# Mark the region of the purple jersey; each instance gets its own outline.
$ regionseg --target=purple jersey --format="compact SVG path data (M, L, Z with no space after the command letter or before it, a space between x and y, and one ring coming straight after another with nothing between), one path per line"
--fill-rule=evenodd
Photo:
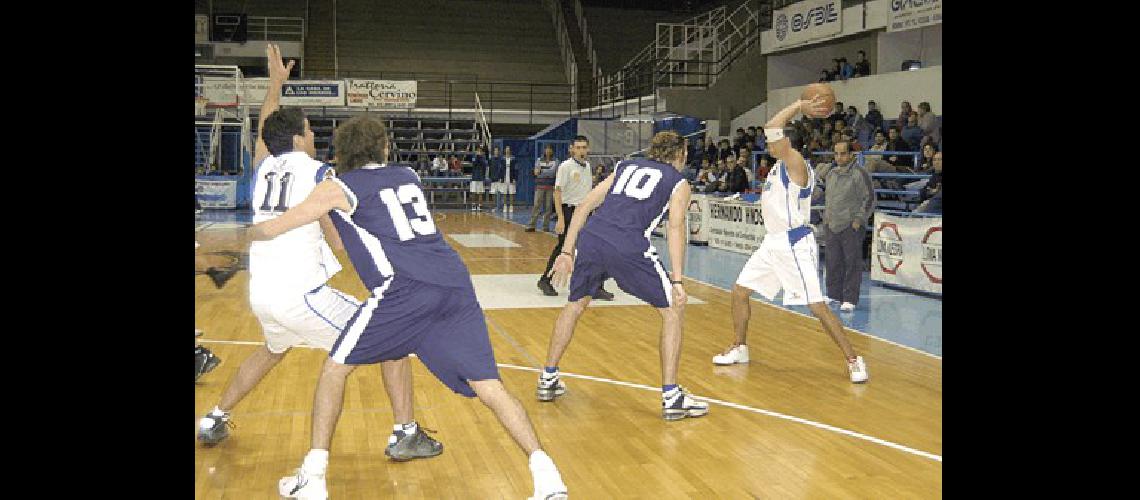
M397 274L411 280L448 287L471 287L470 274L457 253L446 243L434 223L418 175L408 167L370 164L332 179L343 187L352 208L348 213L334 209L331 217L358 274L366 287L372 290Z
M610 243L621 252L641 253L652 247L649 239L652 229L658 225L667 212L671 196L680 183L686 182L682 174L671 165L644 158L634 158L619 162L614 169L614 183L596 212L588 219L583 231Z

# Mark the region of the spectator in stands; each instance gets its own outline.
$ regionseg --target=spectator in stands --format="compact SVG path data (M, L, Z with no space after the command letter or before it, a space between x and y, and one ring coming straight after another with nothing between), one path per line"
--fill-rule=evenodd
M746 144L750 150L757 148L757 130L755 126L749 126L745 132Z
M735 150L740 148L747 140L745 136L744 128L737 128L735 137L732 143L732 149Z
M757 180L761 182L765 181L771 169L771 159L766 155L760 155L758 159L759 160L759 164L757 168Z
M909 101L903 101L900 105L900 113L894 125L901 133L903 129L907 124L910 115L913 111Z
M915 173L920 173L925 174L934 172L934 158L936 154L935 148L932 143L927 143L921 148L922 156L919 161L919 165L914 170Z
M868 122L866 118L859 114L856 106L848 106L848 122L856 140L863 149L870 147L873 143L873 139L875 132L875 128Z
M860 59L855 65L855 76L857 77L870 75L870 67L869 62L866 58L866 54L864 50L859 50L858 52Z
M711 135L707 135L704 149L704 153L703 158L707 158L710 162L710 163L715 162L718 157L718 149L714 139Z
M825 208L821 229L824 234L827 295L831 299L841 302L840 311L852 312L858 303L863 264L863 252L866 223L873 211L875 198L870 175L864 168L858 165L846 142L840 142L834 145L835 162L825 175Z
M832 72L833 76L833 80L843 80L843 74L842 59L838 58L833 59L834 65Z
M883 130L883 117L881 113L877 108L877 105L875 101L868 101L868 108L869 110L866 116L866 119L870 125L872 125L875 130Z
M908 118L906 125L902 130L901 136L910 146L909 150L919 150L924 131L918 126L918 116L916 112L912 112Z
M728 173L725 185L725 192L740 193L748 189L750 186L746 165L747 161L747 157L742 155L738 155L732 165L731 169Z
M430 163L426 154L420 153L417 157L415 164L415 169L420 177L425 177L429 175L430 169Z
M865 148L860 144L854 140L853 132L850 130L843 130L841 141L846 142L850 145L850 149L854 152L863 151Z
M888 131L887 151L911 151L913 150L900 135L899 129L892 127ZM908 170L913 166L914 162L912 157L908 155L892 155L887 160L897 167L904 167Z
M842 102L835 102L835 108L833 112L826 120L831 123L832 126L834 126L835 122L846 118L846 113L845 108Z
M855 67L848 63L846 57L840 58L841 72L841 79L846 80L851 78L855 76Z
M442 152L434 157L432 165L433 167L431 172L435 175L442 176L446 175L446 171L448 170L448 165Z
M505 211L513 214L514 199L516 191L517 180L519 176L519 167L518 158L513 155L510 146L505 146L504 151L504 175L503 186L506 200Z
M868 148L868 151L883 151L887 150L887 144L886 137L882 131L876 131L874 134L873 144Z
M559 161L554 158L554 151L552 145L545 145L543 157L536 161L534 171L536 185L531 218L527 225L526 232L535 232L540 214L542 215L542 227L544 232L548 231L550 220L554 213L553 204L553 186Z
M479 211L483 209L484 193L488 191L486 184L487 184L489 175L489 165L485 156L485 147L481 144L476 147L476 155L472 163L472 178L469 186L469 190L472 195L472 203L471 209L474 211Z
M450 175L458 177L462 175L462 163L456 155L452 154L453 155L449 155Z
M832 73L826 69L822 69L820 78L819 78L818 82L828 82L834 80Z
M763 127L757 127L756 130L756 134L754 143L753 148L754 151L766 151L767 138L763 131Z
M844 119L836 120L835 122L833 131L842 133L842 132L846 131L847 127L846 114Z
M941 190L942 180L942 152L935 152L931 160L932 166L931 165L932 175L921 191L920 200L925 201L932 198L935 194Z
M719 143L719 150L715 159L719 161L727 158L732 155L732 150L731 145L728 139L722 139Z
M708 173L705 178L704 192L707 193L719 192L723 190L726 183L727 171L725 167L727 159L720 159Z
M941 133L938 120L932 111L929 102L921 102L918 106L919 111L918 118L918 125L923 131L924 135L930 136L935 143L939 142Z
M754 173L753 164L753 160L751 148L746 146L738 149L737 154L737 162L743 162L743 167L747 173L749 184L753 179Z

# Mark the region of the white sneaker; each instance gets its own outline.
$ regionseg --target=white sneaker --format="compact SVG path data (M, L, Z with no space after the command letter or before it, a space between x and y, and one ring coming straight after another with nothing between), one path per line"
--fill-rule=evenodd
M857 356L855 361L848 363L850 378L853 383L863 383L868 380L869 376L864 360L861 356Z
M713 357L713 363L717 365L730 365L738 363L749 363L749 355L747 345L735 345L726 352Z
M298 469L293 476L283 477L279 482L279 495L285 498L304 500L327 500L328 496L325 475L323 474L313 474L305 473L303 469Z
M854 311L855 307L855 305L848 302L843 302L840 307L841 312L850 312Z
M559 472L549 456L540 451L535 453L530 459L529 467L532 475L534 494L527 500L564 500L568 499L567 487L563 482Z

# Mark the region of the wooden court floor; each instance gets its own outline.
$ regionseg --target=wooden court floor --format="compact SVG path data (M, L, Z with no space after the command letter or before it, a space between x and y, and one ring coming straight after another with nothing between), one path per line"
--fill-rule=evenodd
M555 403L537 403L533 392L558 307L486 310L488 329L505 386L524 404L544 446L558 466L573 498L942 498L942 360L856 333L849 339L867 362L871 380L865 385L850 384L840 352L814 320L753 300L749 339L752 361L749 365L715 367L710 360L732 340L732 325L729 292L690 281L687 292L707 303L687 306L679 381L697 396L713 400L707 417L670 422L660 419L659 314L647 305L591 307L583 317L561 365L569 392ZM331 499L415 498L525 498L533 492L525 456L481 403L451 393L414 360L415 418L446 446L443 455L432 459L394 464L383 455L393 419L377 365L357 369L347 385L344 409L333 442L328 475ZM234 429L229 439L213 449L195 444L195 497L201 499L276 499L276 481L296 468L309 448L311 403L324 351L296 347L233 412ZM241 271L220 291L203 275L196 275L195 326L206 331L201 341L224 361L195 385L195 421L217 402L224 385L263 337L248 304L248 272ZM538 274L543 268L555 238L484 214L439 213L436 224L446 234L491 233L522 245L514 248L468 248L448 238L474 274ZM241 229L216 229L196 233L200 256L216 266L248 248ZM344 252L337 252L345 269L330 284L361 299L367 295Z

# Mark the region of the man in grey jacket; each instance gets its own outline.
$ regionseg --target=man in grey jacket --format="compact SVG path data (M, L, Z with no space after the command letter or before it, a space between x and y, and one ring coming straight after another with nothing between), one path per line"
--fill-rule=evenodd
M856 164L849 143L842 141L834 144L835 163L824 174L825 209L822 226L826 248L826 292L828 297L841 302L841 312L852 312L859 299L859 292L862 276L863 251L862 247L865 236L865 224L872 212L874 204L874 194L871 177L867 170Z

